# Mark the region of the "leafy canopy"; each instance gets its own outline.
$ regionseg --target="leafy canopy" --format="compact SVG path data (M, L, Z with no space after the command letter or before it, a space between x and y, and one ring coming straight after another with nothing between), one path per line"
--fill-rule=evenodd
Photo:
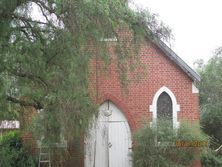
M0 5L0 101L0 119L17 119L21 117L21 110L27 107L33 107L39 111L44 111L35 118L35 132L42 129L37 136L41 133L47 134L48 138L55 139L62 130L68 138L79 136L82 132L89 124L90 119L96 110L95 105L90 98L88 89L90 69L89 62L93 59L97 58L105 61L109 56L107 53L107 43L100 40L108 36L115 35L117 39L116 44L117 66L122 76L126 75L128 68L126 61L135 57L130 56L124 49L126 44L121 39L118 33L119 28L123 25L129 28L133 35L130 45L138 44L144 36L151 38L168 39L170 35L170 30L160 22L157 21L155 16L146 11L134 11L128 7L127 1L121 0L21 0L1 0ZM40 17L36 17L36 8ZM91 48L96 48L96 55L93 49Z
M222 104L221 100L222 96L222 91L221 87L222 83L222 49L220 48L216 50L215 54L203 68L201 72L202 81L200 85L200 95L201 111L202 109L201 116L201 124L203 128L203 129L208 135L212 137L213 141L213 145L211 146L218 147L222 144Z

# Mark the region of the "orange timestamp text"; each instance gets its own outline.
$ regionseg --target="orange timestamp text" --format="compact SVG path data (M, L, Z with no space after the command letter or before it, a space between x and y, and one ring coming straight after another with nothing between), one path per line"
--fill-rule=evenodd
M179 147L207 147L208 145L208 141L200 140L195 140L191 141L185 140L177 140L175 143L176 146Z

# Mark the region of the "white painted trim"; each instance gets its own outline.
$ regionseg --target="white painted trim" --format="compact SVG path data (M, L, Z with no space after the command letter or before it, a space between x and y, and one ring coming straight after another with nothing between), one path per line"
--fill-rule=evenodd
M194 83L192 83L192 93L199 93L199 89L196 87Z
M180 105L177 104L177 101L175 96L172 91L168 88L164 86L162 87L158 90L154 96L152 103L152 105L150 105L150 112L154 113L152 115L152 122L150 122L151 127L152 126L156 124L157 116L157 101L160 95L164 92L166 92L170 97L172 101L173 118L173 126L174 128L178 128L179 126L179 122L177 120L177 112L180 111Z

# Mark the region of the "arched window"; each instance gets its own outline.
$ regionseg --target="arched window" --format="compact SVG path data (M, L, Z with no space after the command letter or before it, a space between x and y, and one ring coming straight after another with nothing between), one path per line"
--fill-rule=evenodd
M179 122L177 120L177 112L180 111L180 105L177 104L177 101L175 96L171 90L164 86L158 90L154 96L153 101L151 106L150 104L150 112L152 112L152 119L151 126L155 125L157 120L162 118L172 120L173 126L175 128L177 128L179 126Z
M165 92L163 92L159 97L157 103L157 119L165 119L172 120L173 115L172 112L173 114L172 109L172 101L169 95Z

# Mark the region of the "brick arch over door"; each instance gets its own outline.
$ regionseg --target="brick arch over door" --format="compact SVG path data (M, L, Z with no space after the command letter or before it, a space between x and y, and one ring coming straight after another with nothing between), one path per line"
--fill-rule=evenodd
M102 104L106 101L109 100L115 104L122 112L126 118L129 124L130 128L131 131L133 132L136 128L136 123L134 119L133 118L132 112L129 109L125 103L114 96L112 94L106 93L101 99L98 103L101 105Z
M164 86L160 88L156 93L153 98L152 105L150 105L150 112L152 112L152 119L151 126L156 124L157 116L157 103L160 96L163 92L167 93L171 99L172 101L172 108L173 122L173 126L174 128L178 128L179 127L179 123L177 119L177 114L178 116L177 112L180 111L180 106L177 102L176 98L173 92L168 88Z

